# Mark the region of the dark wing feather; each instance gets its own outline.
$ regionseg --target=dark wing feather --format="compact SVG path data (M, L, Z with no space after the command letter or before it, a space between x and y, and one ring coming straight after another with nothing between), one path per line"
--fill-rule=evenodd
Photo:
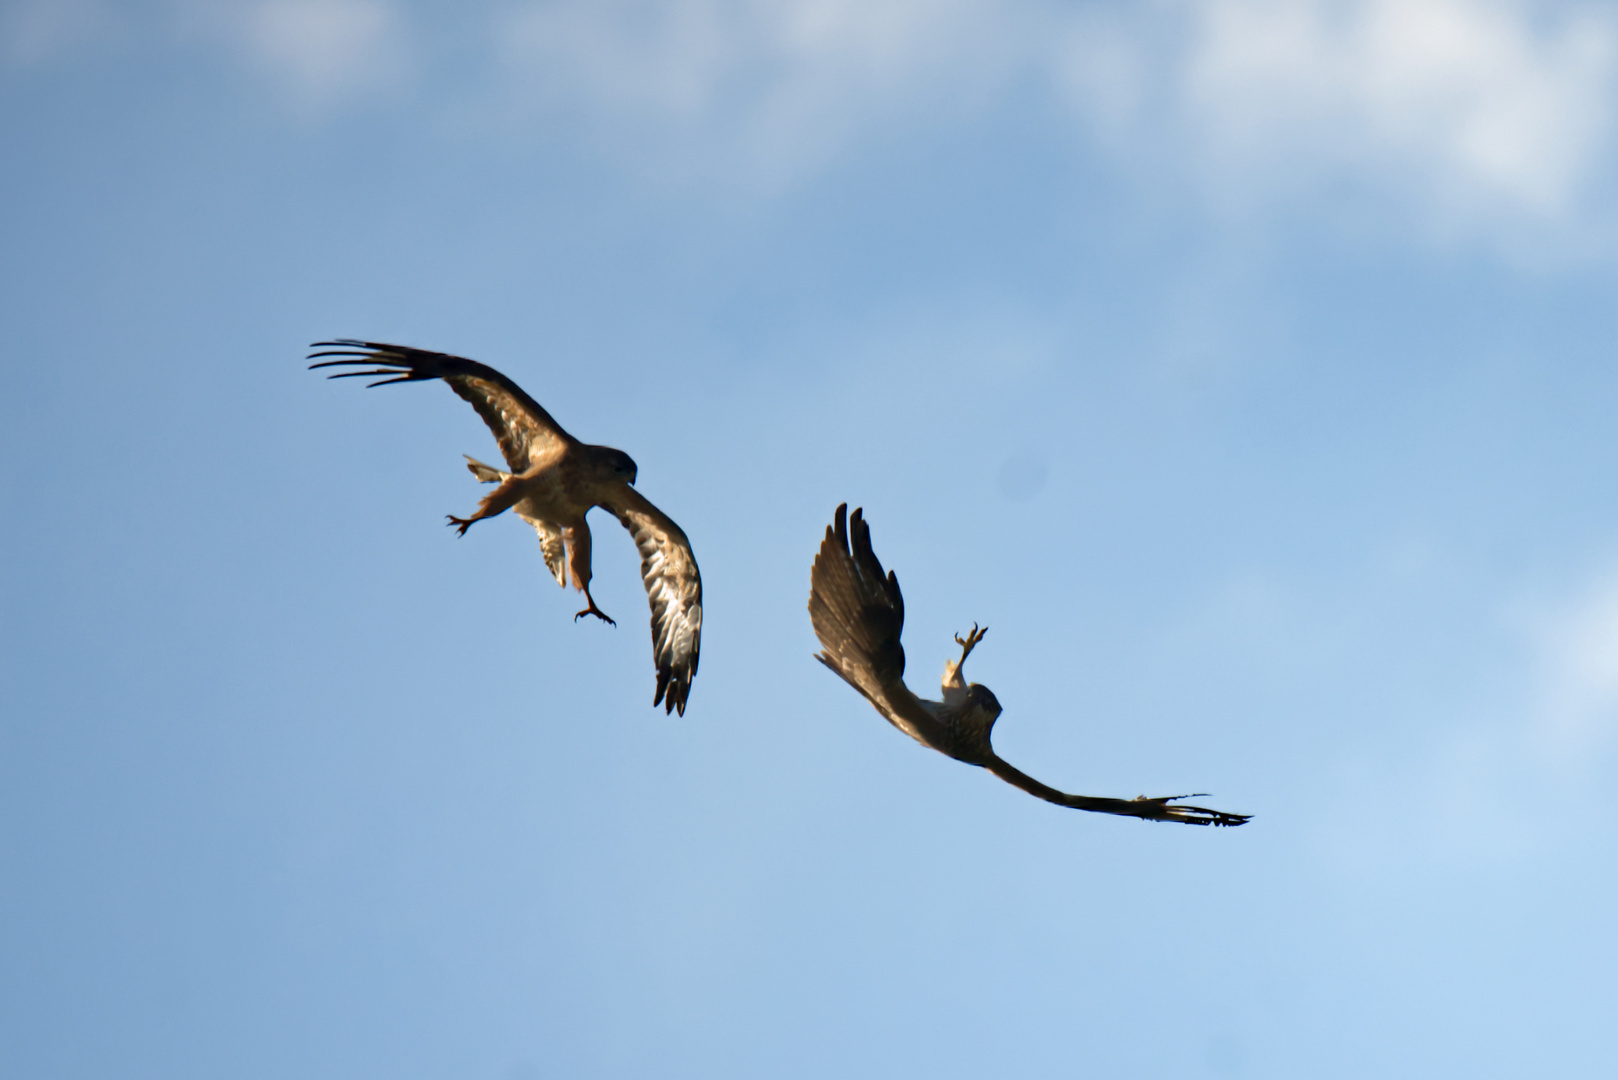
M310 365L312 369L335 366L374 367L335 374L332 378L377 375L392 376L368 385L441 379L474 407L495 437L509 468L515 473L526 472L532 465L552 459L574 440L553 418L514 382L491 367L465 358L402 346L345 339L315 343L309 358L348 357Z
M1028 776L997 756L986 765L997 777L1037 797L1064 807L1158 821L1172 821L1198 825L1239 826L1249 820L1250 815L1233 814L1196 806L1177 804L1176 800L1195 796L1149 798L1142 796L1132 800L1065 794Z
M630 533L641 556L641 572L650 605L654 663L658 672L654 706L664 702L666 712L677 710L683 716L691 683L698 669L702 619L702 594L700 573L690 543L682 529L626 483L599 505L613 513Z
M904 615L902 595L895 574L885 573L872 548L869 529L858 508L849 519L845 503L837 508L834 525L829 526L812 568L809 607L812 623L823 650L815 657L859 691L895 727L935 750L945 744L945 729L903 682L905 659L901 641Z

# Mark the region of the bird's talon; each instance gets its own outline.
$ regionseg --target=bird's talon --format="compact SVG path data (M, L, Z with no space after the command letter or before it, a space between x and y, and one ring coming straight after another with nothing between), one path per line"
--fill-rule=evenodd
M964 648L970 649L986 635L987 627L980 629L975 621L972 630L964 640L958 633L954 635L954 640Z
M957 669L964 664L976 644L980 642L988 630L986 626L979 630L978 624L974 622L973 629L964 639L958 634L954 635L954 639L962 649L961 659L957 665Z

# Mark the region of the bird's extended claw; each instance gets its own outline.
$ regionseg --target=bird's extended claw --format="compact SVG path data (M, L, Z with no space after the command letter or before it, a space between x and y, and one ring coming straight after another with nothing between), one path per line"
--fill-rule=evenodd
M974 622L973 629L964 640L959 634L954 634L954 639L963 649L960 665L964 665L965 661L977 643L981 641L989 628L984 627L980 630L976 622Z
M464 518L459 518L453 515L446 515L448 519L449 524L457 528L458 535L464 536L474 519Z
M617 622L596 607L592 601L589 607L576 613L575 617L575 621L587 615L593 615L610 625L615 626Z

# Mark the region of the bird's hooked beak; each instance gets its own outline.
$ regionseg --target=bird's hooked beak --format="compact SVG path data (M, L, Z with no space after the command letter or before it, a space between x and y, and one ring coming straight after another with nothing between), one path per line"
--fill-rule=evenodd
M635 484L638 474L638 466L630 456L624 452L604 447L611 461L613 475L631 485Z

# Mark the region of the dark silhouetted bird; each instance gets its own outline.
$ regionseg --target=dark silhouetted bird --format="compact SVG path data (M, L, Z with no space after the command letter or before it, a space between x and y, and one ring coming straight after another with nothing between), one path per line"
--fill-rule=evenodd
M999 758L991 744L991 730L1003 709L988 687L964 682L961 668L986 631L975 626L966 638L954 637L961 648L961 659L945 663L941 702L918 698L904 683L905 655L900 641L904 616L903 600L895 574L885 573L871 547L870 532L859 508L848 518L846 504L839 506L812 567L809 612L823 650L816 658L858 690L896 728L928 747L960 761L985 768L1003 780L1035 796L1065 807L1150 820L1237 827L1250 817L1178 803L1181 796L1128 800L1067 794L1042 784Z

